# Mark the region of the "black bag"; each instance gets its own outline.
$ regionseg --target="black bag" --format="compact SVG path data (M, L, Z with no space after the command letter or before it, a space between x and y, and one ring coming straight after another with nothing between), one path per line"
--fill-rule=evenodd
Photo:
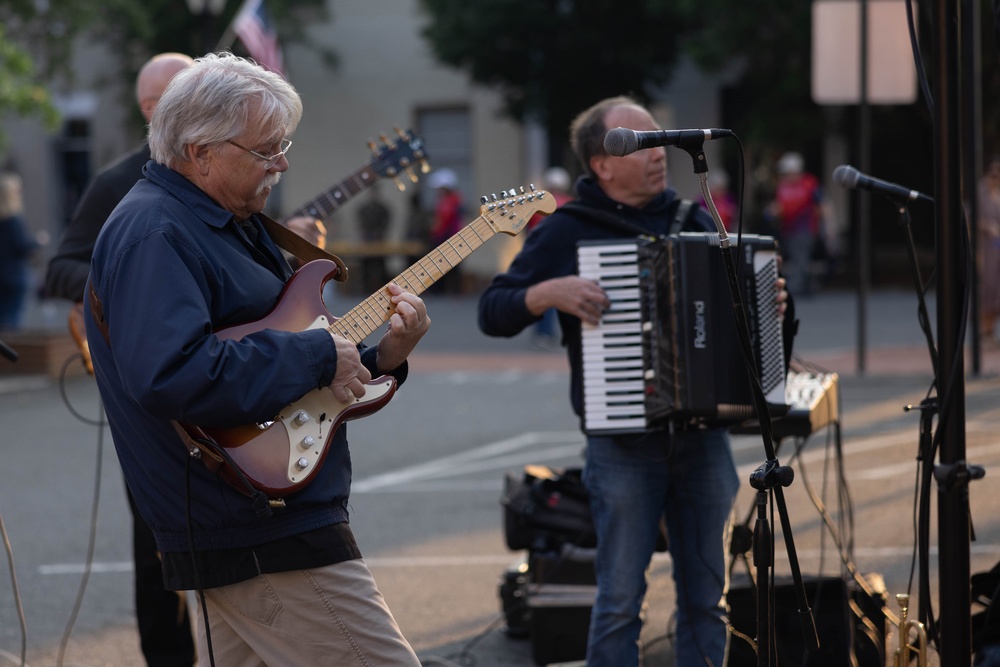
M587 491L582 482L580 469L554 469L540 465L527 465L521 474L510 471L505 475L504 491L500 501L504 508L504 524L507 547L512 550L529 549L540 551L553 549L564 543L589 548L596 546L596 539L591 518Z

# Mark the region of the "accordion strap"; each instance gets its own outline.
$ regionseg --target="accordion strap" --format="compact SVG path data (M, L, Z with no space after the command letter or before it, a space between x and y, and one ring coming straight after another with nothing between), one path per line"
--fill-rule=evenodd
M650 232L607 211L586 206L576 201L566 203L559 209L563 211L568 210L614 229L638 236L649 236ZM689 199L681 199L674 217L672 221L668 232L669 236L677 235L682 230L694 208L694 202Z

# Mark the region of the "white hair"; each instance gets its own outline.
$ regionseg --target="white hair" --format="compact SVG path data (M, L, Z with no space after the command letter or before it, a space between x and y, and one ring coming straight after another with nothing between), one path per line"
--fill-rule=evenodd
M192 64L175 75L163 93L149 126L148 137L152 158L169 167L187 160L186 149L187 145L216 145L246 133L252 123L263 124L266 136L281 138L294 132L302 116L302 101L293 87L280 76L250 61L227 52L208 54L195 60Z

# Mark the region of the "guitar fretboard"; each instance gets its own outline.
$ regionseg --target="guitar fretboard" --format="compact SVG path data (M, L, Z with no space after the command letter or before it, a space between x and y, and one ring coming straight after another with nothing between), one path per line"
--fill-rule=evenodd
M417 295L422 293L473 252L497 234L498 230L481 215L475 220L390 281ZM329 330L356 343L360 343L389 319L394 311L387 289L383 288L343 315Z
M378 177L371 168L367 166L358 170L305 204L301 206L279 221L285 225L290 219L300 216L309 216L322 219L326 217L360 192L374 184Z

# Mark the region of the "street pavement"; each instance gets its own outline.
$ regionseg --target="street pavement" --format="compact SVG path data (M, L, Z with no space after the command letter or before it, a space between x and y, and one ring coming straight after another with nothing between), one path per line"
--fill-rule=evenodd
M352 523L364 554L394 614L425 665L533 666L534 641L508 635L498 589L504 573L525 555L505 548L499 499L504 474L532 463L563 467L580 466L583 441L567 403L567 372L562 352L537 347L528 331L512 339L487 339L475 326L475 297L426 296L433 327L411 359L411 377L385 409L350 425L354 472ZM110 667L142 665L132 611L129 515L114 452L106 432L94 425L100 413L92 379L80 374L61 379L7 372L0 376L0 414L3 420L0 508L18 582L17 596L10 577L0 578L0 664L19 664L23 640L30 667L70 666ZM903 290L880 290L866 295L863 310L855 292L825 292L797 302L800 330L795 342L796 365L839 374L840 414L835 428L822 428L803 442L783 441L777 456L796 471L794 482L784 492L791 531L787 535L774 515L776 577L789 575L791 545L804 575L845 578L842 559L873 581L883 580L892 612L894 594L910 591L917 606L918 591L911 573L915 532L914 494L921 401L936 394L926 338L918 325L916 296ZM970 572L986 571L1000 560L1000 494L987 492L1000 468L1000 351L991 346L983 350L978 374L967 360L962 410L968 461L986 468L985 479L972 482L969 499L976 540L970 547ZM659 554L652 563L643 639L646 665L671 665L670 627L673 596L669 557ZM734 435L733 449L742 481L766 459L760 436ZM28 328L63 330L66 306L51 302L32 305ZM937 609L939 585L951 575L938 572L937 517L931 519L930 606ZM755 491L745 482L737 501L737 520L753 528ZM360 299L347 293L331 295L330 312L344 313ZM749 568L740 558L732 566L738 589ZM932 296L929 320L936 327ZM20 609L28 630L21 633Z

